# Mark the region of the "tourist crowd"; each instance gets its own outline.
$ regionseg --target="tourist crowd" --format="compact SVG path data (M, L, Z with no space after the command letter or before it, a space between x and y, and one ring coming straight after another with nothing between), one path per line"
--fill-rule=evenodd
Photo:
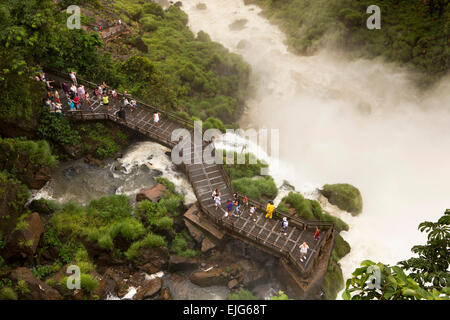
M67 101L67 105L70 111L76 111L81 110L84 105L93 113L95 110L94 105L103 106L108 113L110 110L110 104L119 105L119 110L115 113L119 118L126 122L126 110L129 109L132 113L138 108L138 104L136 100L131 98L125 90L123 94L122 103L120 103L117 90L111 89L103 82L97 86L93 92L96 97L91 97L88 91L83 84L78 84L76 73L70 70L69 74L70 82L62 81L61 88ZM55 81L48 80L44 72L40 71L35 80L44 82L46 86L47 92L46 98L44 98L44 104L49 108L50 112L61 116L63 111L63 107L58 89L52 85ZM153 122L155 126L159 126L161 114L156 111L153 114Z
M221 194L218 188L212 194L212 199L213 199L216 210L221 209L225 212L223 218L231 218L229 217L239 218L244 211L247 211L249 218L255 222L257 221L256 216L255 218L256 208L254 204L249 205L249 199L245 194L242 199L239 197L237 193L233 193L233 199L226 202L225 207L226 210L223 210L221 206ZM265 211L265 219L272 219L275 208L273 201L268 201ZM309 248L308 244L304 241L303 243L299 245L300 251L300 261L305 262L307 253ZM280 223L281 232L286 236L289 223L287 217L283 217ZM314 233L314 240L318 241L320 238L320 230L317 226Z

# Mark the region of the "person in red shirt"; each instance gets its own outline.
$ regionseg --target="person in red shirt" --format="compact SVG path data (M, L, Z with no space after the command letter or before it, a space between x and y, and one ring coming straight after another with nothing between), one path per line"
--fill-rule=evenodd
M314 233L314 238L315 240L319 240L320 238L320 231L318 227L316 227L316 229Z
M243 201L245 207L248 207L248 203L249 201L247 196L244 196Z
M80 100L78 96L75 96L74 100L73 98L73 101L77 110L79 110L80 104Z

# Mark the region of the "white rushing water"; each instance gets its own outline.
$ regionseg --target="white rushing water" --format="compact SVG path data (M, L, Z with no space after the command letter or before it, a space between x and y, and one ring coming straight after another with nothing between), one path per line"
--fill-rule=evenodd
M242 0L183 0L183 9L189 14L189 25L194 34L203 29L215 41L220 42L231 51L240 54L253 69L252 84L256 93L247 101L248 113L242 118L241 127L280 129L280 164L273 174L278 181L286 179L298 190L314 198L314 190L328 183L350 183L360 188L364 201L364 210L360 217L352 217L332 208L326 207L349 223L351 230L342 234L352 247L352 252L341 261L345 278L366 258L391 264L411 256L410 249L413 245L423 242L425 238L416 228L424 220L436 220L450 204L450 125L450 78L446 77L434 88L421 96L408 80L408 73L382 61L357 60L352 61L330 49L324 49L316 55L303 57L289 53L283 42L285 38L283 33L259 14L261 10L255 6L245 6ZM230 24L244 18L246 22L242 30L230 29ZM195 7L200 2L206 4L206 9L202 10Z
M187 206L197 201L188 177L178 170L167 153L169 149L157 143L149 141L133 143L124 152L123 157L116 160L108 160L103 168L88 164L81 160L64 162L52 172L52 178L42 189L34 191L31 200L42 198L55 200L60 203L65 203L72 201L84 205L88 204L92 199L115 194L124 194L128 196L134 201L135 196L142 188L152 188L155 184L155 178L159 176L166 178L174 184L177 192L183 195Z

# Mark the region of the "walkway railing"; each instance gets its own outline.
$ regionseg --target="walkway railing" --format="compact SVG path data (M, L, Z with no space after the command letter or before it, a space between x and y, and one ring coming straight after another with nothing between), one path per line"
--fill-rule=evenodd
M148 109L153 112L158 112L162 115L186 128L193 128L195 124L191 121L183 118L171 111L156 107L139 99L134 97L128 96L130 98L134 99L138 104L138 105ZM48 73L56 75L68 81L68 74L56 69L49 67L45 67L45 69ZM77 82L89 88L96 89L99 85L87 80L77 76ZM119 97L124 97L124 94L120 92L117 92Z

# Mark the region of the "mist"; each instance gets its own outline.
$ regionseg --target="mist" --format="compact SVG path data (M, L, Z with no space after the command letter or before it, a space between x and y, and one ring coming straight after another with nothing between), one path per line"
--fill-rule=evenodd
M349 60L346 55L325 47L314 56L302 57L289 53L283 42L285 37L281 31L258 14L261 10L255 6L245 6L242 0L183 0L183 9L188 13L190 27L194 32L205 31L216 41L242 56L252 67L252 95L247 101L248 110L241 120L241 127L280 129L280 165L272 174L277 180L286 179L300 192L320 187L328 183L350 183L360 189L364 202L363 213L356 218L346 214L340 216L350 225L350 231L342 234L352 247L352 252L341 261L344 277L349 277L362 260L368 259L393 264L412 255L410 251L412 246L423 242L425 238L417 229L419 222L437 220L450 205L450 74L426 92L421 92L413 86L411 72L380 60ZM240 18L248 20L241 30L231 30L229 25ZM198 2L206 3L207 10L195 9Z

